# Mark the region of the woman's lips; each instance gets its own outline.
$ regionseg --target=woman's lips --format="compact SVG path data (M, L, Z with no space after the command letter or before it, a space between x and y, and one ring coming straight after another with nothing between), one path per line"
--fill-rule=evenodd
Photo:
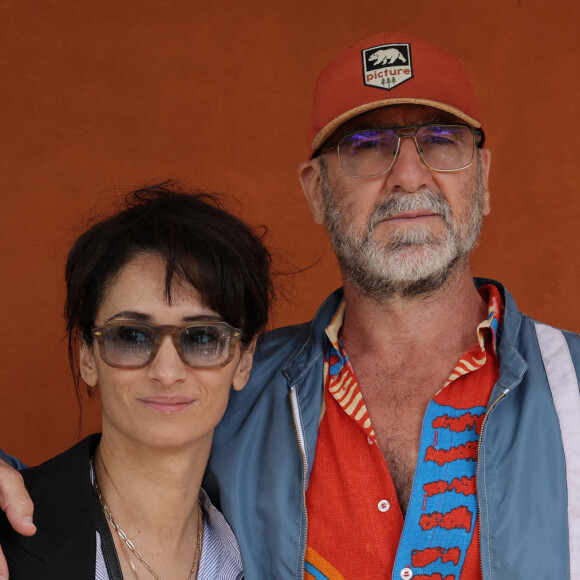
M194 403L194 399L178 396L157 396L153 397L146 397L139 400L147 407L158 412L165 414L173 414L178 413L186 409Z

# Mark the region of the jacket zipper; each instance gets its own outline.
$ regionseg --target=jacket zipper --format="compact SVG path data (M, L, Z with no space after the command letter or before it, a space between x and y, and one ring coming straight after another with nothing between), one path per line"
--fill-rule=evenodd
M478 444L478 458L476 470L476 482L479 482L480 464L481 450L484 428L489 416L498 403L505 397L508 391L504 390L501 394L492 404L487 411L482 422ZM481 509L479 493L476 492L479 518L478 523L480 544L482 540L481 521ZM482 575L482 578L485 578L483 567L483 562L481 558L481 547L480 550L480 567Z
M308 464L306 450L306 444L304 431L299 416L299 407L296 386L290 387L290 400L296 437L302 462L302 507L305 518L304 543L304 548L302 552L300 569L297 578L304 579L305 549L307 539L308 523L308 515L306 509L306 502L305 497L307 484L306 481L308 468Z

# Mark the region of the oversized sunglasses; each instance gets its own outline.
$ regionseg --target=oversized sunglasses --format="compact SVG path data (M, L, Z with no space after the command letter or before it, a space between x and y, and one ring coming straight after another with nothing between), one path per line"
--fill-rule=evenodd
M194 368L223 367L231 361L235 353L235 348L242 336L242 331L224 322L218 321L193 321L180 326L165 325L156 326L147 322L139 322L123 320L115 320L91 331L98 343L101 358L111 367L126 368L142 368L154 359L159 349L163 335L171 335L177 352L184 363Z

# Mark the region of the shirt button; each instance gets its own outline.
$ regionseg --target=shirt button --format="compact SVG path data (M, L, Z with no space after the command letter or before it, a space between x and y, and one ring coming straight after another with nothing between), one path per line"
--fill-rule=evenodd
M367 436L367 438L369 445L373 445L373 441L371 437L369 436Z
M390 503L386 500L384 499L378 502L378 507L379 511L383 512L387 512L390 508Z
M404 580L408 580L412 578L413 574L413 573L411 569L407 567L408 568L403 568L400 573L401 578Z

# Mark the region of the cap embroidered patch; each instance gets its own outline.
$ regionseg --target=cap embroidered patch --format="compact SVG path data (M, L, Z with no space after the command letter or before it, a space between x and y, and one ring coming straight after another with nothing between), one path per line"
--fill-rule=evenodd
M410 44L386 44L369 48L362 51L364 85L389 90L414 77L413 73Z

